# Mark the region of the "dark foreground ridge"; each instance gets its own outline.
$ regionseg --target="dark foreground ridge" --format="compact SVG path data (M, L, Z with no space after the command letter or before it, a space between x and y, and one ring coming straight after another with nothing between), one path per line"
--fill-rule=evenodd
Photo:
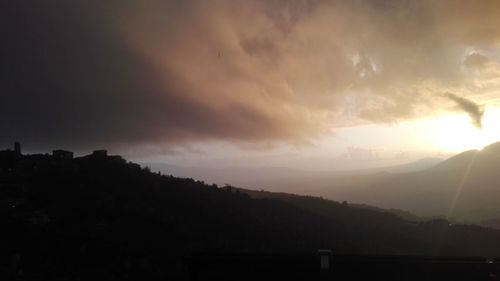
M0 270L0 280L187 280L197 269L187 264L202 266L207 259L197 259L197 252L219 253L238 256L247 254L263 258L273 252L292 259L299 253L316 253L318 249L331 249L335 256L398 255L421 256L476 256L489 257L500 256L500 231L475 226L453 225L444 220L417 222L407 221L393 214L311 197L296 197L293 203L278 199L254 198L232 186L219 187L198 181L153 173L118 156L109 156L102 149L84 157L74 157L70 151L55 150L52 154L23 155L20 149L0 151ZM245 274L243 268L240 273L233 271L233 280L241 279L238 274ZM369 270L369 266L360 262L359 271ZM287 269L291 275L298 266ZM317 273L311 271L308 280Z
M197 253L188 259L192 280L200 281L208 280L342 280L410 280L414 281L429 280L499 280L500 274L500 259L487 259L479 257L440 257L418 256L395 256L359 255L334 255L330 252L322 250L316 254L306 253L281 254L277 253L257 254L233 254Z

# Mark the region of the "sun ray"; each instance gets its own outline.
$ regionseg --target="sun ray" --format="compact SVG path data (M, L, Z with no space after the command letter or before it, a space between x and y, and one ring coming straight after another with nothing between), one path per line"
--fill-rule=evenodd
M452 197L450 205L446 214L445 218L449 221L453 219L453 213L460 198L464 187L467 180L469 176L475 161L479 152L476 152L468 163L463 175ZM436 240L435 254L439 254L441 248L443 243L449 226L447 225L443 225L440 231Z
M459 200L466 182L469 176L475 161L479 152L476 152L468 163L463 175L458 186L453 195L453 197L449 208L446 215L446 219L448 219L449 220L453 218L453 213L456 207L458 200Z

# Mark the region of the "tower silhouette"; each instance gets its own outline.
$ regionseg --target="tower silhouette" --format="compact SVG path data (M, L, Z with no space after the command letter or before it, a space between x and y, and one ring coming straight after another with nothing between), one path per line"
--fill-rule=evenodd
M15 153L20 154L21 154L21 146L20 142L16 141L14 144L14 149Z

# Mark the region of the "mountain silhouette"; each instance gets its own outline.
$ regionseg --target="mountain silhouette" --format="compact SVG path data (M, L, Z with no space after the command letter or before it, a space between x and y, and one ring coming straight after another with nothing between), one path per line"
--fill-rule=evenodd
M500 180L500 142L489 145L481 150L470 150L454 156L428 169L422 171L396 174L388 173L348 177L332 181L329 186L312 192L314 194L332 198L364 203L386 208L393 208L407 210L420 216L435 217L447 217L454 220L477 223L495 220L500 218L500 188L498 184Z
M408 221L388 212L370 209L318 198L290 195L288 201L277 198L257 198L231 186L220 187L191 179L153 173L148 168L129 162L118 156L109 156L102 149L86 156L74 158L70 152L58 150L51 155L46 154L24 155L14 151L0 151L0 259L0 280L182 280L187 278L185 258L198 251L227 252L315 252L319 249L330 249L337 254L394 254L417 255L493 256L500 255L500 231L475 226L453 225L444 220Z

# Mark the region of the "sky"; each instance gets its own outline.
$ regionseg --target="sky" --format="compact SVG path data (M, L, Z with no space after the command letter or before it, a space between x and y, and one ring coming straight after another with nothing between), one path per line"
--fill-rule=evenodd
M500 139L500 128L496 121L500 115L500 2L491 0L479 1L354 0L350 1L296 0L213 0L76 1L49 0L45 1L11 1L3 5L0 20L2 32L2 74L0 110L0 145L7 148L15 140L21 141L26 151L36 152L62 148L84 153L101 147L139 161L158 161L183 165L254 166L286 166L307 169L359 168L409 161L423 157L444 157L468 149L476 149Z

